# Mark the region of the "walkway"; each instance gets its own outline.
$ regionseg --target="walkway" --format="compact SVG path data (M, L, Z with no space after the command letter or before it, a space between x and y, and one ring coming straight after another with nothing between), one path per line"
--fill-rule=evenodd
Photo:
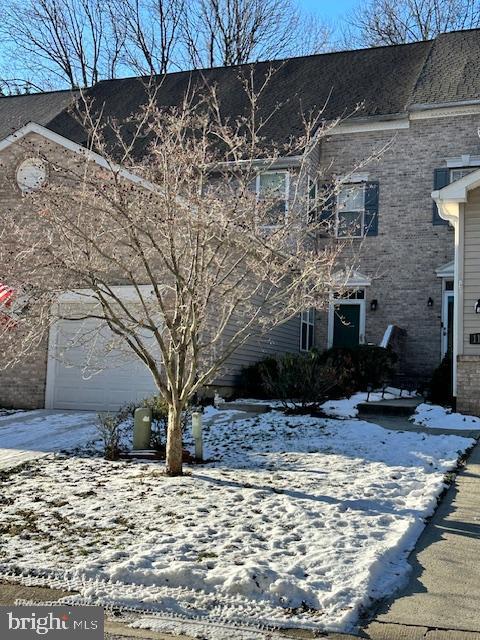
M467 465L458 476L441 503L434 516L423 532L411 557L412 574L408 585L394 600L386 605L378 612L374 622L365 629L365 636L377 640L392 640L396 639L415 640L422 638L429 640L480 640L480 582L479 578L480 550L480 444L477 444L470 455Z

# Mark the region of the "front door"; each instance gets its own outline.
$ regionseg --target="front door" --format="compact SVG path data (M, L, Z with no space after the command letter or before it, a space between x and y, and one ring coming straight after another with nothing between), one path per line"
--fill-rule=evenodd
M361 304L341 304L335 305L333 339L333 347L355 347L359 345L360 341L360 322Z
M443 295L442 316L442 357L448 354L451 356L453 352L453 330L454 304L455 296L453 290L445 290Z

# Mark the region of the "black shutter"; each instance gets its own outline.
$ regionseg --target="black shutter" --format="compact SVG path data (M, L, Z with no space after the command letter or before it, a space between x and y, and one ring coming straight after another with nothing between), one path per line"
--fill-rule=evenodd
M434 170L434 178L433 189L438 190L446 186L450 183L450 170L447 168L439 168ZM449 225L448 221L440 217L437 206L435 202L433 202L433 212L432 221L434 225Z
M364 232L366 236L374 236L378 235L378 222L379 188L379 182L367 182L365 185L365 205L364 228Z
M318 220L320 223L324 223L327 231L327 224L329 227L328 231L334 228L335 221L336 197L334 184L330 183L325 183L319 186L319 197L321 204L321 208L318 216Z

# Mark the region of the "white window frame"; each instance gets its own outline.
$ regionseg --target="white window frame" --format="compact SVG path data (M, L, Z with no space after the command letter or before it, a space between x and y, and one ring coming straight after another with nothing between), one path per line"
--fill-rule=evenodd
M318 181L310 176L308 177L307 188L307 223L311 222L311 213L317 211L318 199ZM309 197L313 188L313 198Z
M271 174L281 174L285 176L285 201L284 222L283 224L263 225L262 226L263 229L277 229L281 227L286 225L288 220L289 205L290 183L290 172L287 170L280 169L276 170L269 170L260 172L256 175L255 180L255 185L256 201L259 202L261 197L260 186L261 176Z
M474 167L467 166L463 167L450 167L449 169L449 173L450 183L451 183L464 177L470 173L471 173L479 168L478 167ZM455 178L453 177L456 172L464 175L458 175L460 176Z
M342 238L346 239L353 238L362 239L365 235L365 196L366 192L365 190L366 182L349 182L344 184L340 187L337 199L335 210L335 234L336 238ZM339 197L340 193L343 188L362 188L363 196L363 209L352 209L347 212L361 212L361 216L360 233L357 235L339 235L340 219L341 211L339 207Z
M315 346L315 308L305 310L300 313L300 333L299 346L300 352L307 353ZM309 329L312 333L312 343L311 348L303 348L302 344L303 328L304 325L307 325L307 347L308 347L308 343Z

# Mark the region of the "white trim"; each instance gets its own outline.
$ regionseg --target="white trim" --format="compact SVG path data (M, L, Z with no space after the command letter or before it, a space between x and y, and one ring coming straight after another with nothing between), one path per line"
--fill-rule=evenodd
M347 120L335 126L324 134L328 137L332 135L342 135L356 133L361 133L379 131L386 131L408 129L410 125L408 117L400 119L380 121L358 122L354 122L354 118L350 121Z
M442 324L441 339L441 355L442 359L446 355L448 348L448 301L450 297L453 298L455 309L455 294L454 290L445 290L445 279L442 283L442 316L441 320Z
M287 224L289 209L290 187L290 172L286 169L270 169L266 171L258 173L255 177L255 185L256 201L260 202L260 186L261 176L271 174L281 174L285 176L285 199L284 224L262 225L260 226L264 229L277 229Z
M436 276L441 278L448 279L454 279L455 265L454 260L439 267L435 270Z
M468 192L480 186L480 168L464 176L464 177L453 182L439 190L432 191L432 197L437 204L440 216L445 219L449 220L458 218L458 204L467 202L468 198Z
M360 307L359 320L359 344L365 344L366 316L366 302L365 295L363 299L352 299L336 298L330 293L328 315L328 324L327 345L330 349L333 345L335 313L335 306L346 305L357 305Z
M304 353L308 353L311 349L302 349L302 333L303 325L306 324L307 326L307 345L308 343L308 338L309 328L313 329L312 330L312 349L315 345L315 320L316 312L314 308L313 308L300 312L300 325L299 348L300 352ZM307 320L304 320L304 314L307 314ZM312 319L309 318L312 317Z
M451 103L450 107L447 102L445 105L440 105L436 106L430 105L421 105L411 106L409 109L409 115L411 121L421 120L444 117L454 117L470 115L475 115L480 113L480 104L459 104Z
M44 402L46 409L53 409L54 405L55 377L55 373L56 361L55 357L57 345L58 333L58 323L54 322L50 328L48 338L47 361L46 375L45 398ZM58 315L58 305L52 305L52 309L55 310L55 315Z
M448 168L453 168L476 167L480 167L480 155L472 155L466 154L461 156L455 157L446 158L445 160Z
M60 294L57 300L58 304L71 303L76 303L80 302L87 303L95 303L99 300L92 289L85 288L66 291ZM109 288L113 293L116 296L125 301L141 302L135 287L131 285L120 285L118 286L113 286ZM152 285L139 285L138 288L142 296L148 294L153 297L154 291ZM105 289L105 296L109 297L109 290Z
M335 238L354 238L359 239L365 237L365 200L366 196L365 181L358 181L350 182L342 183L339 189L336 200L335 213ZM342 189L348 189L351 184L358 188L359 185L363 193L363 207L360 209L340 209L339 201ZM360 218L359 233L356 235L344 235L346 234L339 235L340 219L341 213L358 213Z
M0 141L0 152L23 138L30 133L34 133L77 154L81 155L88 161L94 162L100 166L121 176L130 181L138 184L151 191L157 190L157 186L125 169L115 163L111 163L97 153L86 148L34 122L29 122L12 134Z
M371 278L357 271L351 271L348 275L343 271L338 271L332 275L333 281L338 283L341 287L341 285L348 289L361 289L365 287L371 286Z

